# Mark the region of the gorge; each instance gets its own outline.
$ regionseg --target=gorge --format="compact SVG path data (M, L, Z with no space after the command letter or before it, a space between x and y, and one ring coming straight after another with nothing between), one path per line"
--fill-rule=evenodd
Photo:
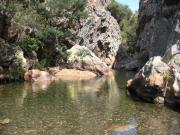
M0 3L0 134L4 135L15 134L21 135L28 134L61 134L74 135L78 134L87 135L91 135L96 134L101 135L144 135L148 134L163 135L176 135L180 134L180 117L179 113L180 95L180 0L139 0L139 13L134 13L127 7L119 4L113 0L58 0L20 1L22 0L8 1L2 0Z

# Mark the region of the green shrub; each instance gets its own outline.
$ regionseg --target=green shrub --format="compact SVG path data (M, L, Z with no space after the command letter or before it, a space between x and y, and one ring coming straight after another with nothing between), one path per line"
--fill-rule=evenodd
M33 51L37 51L41 48L43 48L43 43L37 38L33 38L29 36L25 37L20 41L20 46L25 54L26 55L27 55Z
M173 73L172 73L169 71L165 72L164 71L163 76L164 80L168 82L173 80Z

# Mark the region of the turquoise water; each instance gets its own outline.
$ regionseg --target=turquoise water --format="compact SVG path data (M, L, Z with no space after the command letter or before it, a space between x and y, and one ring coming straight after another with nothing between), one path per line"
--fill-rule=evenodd
M119 73L114 73L112 76L100 78L96 78L88 81L56 81L39 85L33 85L26 83L15 83L3 85L0 86L0 120L7 118L10 119L9 124L0 124L0 135L73 135L104 135L106 131L112 131L114 126L126 130L131 125L136 125L131 132L124 132L124 134L113 132L108 134L125 135L180 135L180 114L173 110L163 106L159 106L151 104L133 101L126 95L125 86L127 78L127 72L121 72Z

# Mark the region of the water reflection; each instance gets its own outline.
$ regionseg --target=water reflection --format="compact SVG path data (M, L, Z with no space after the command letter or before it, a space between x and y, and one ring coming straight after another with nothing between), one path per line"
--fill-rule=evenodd
M147 135L155 134L160 135L179 134L180 126L179 128L180 120L179 113L173 111L165 107L160 108L150 104L134 102L132 101L126 96L125 91L126 73L121 72L108 77L97 78L87 81L57 81L31 85L27 83L17 84L11 84L0 86L0 118L9 118L11 122L5 125L0 125L0 134L10 134L25 135L23 134L35 135L39 134L46 135L72 135L102 135L106 134L121 135L126 135L130 134L135 135L137 134L142 135L146 134Z

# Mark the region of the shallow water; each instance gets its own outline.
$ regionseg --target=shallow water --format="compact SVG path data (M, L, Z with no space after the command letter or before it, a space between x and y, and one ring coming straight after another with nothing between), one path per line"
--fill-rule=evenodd
M127 78L127 73L124 72L116 73L109 77L97 78L87 81L57 81L50 83L42 84L41 86L37 85L31 85L27 83L2 85L0 87L0 119L10 118L10 123L2 125L0 125L0 135L73 135L103 135L107 133L114 135L180 135L180 113L163 106L160 107L156 105L145 103L132 101L128 96L126 96L125 86ZM119 132L127 129L133 125L133 128L128 130L127 132ZM112 131L116 128L118 131Z

